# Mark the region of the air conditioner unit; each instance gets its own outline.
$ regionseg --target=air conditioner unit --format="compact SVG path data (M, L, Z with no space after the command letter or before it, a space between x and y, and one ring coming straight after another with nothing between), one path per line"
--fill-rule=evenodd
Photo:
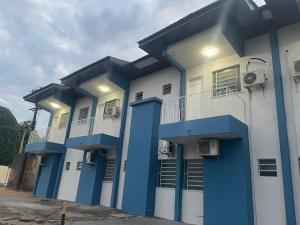
M267 76L266 75L265 70L256 70L258 71L253 71L243 74L243 86L247 88L254 87L263 87L265 84L267 80Z
M120 99L114 99L112 100L111 100L107 102L105 102L104 112L103 116L105 119L110 118L114 119L119 117L120 115L120 109L119 105L120 103Z
M36 156L38 157L37 160L38 165L43 166L46 164L46 159L45 155L41 155L43 154Z
M293 76L295 81L298 82L300 81L300 60L297 60L293 62L293 72L294 70Z
M89 164L96 164L97 156L97 151L89 151L88 153L87 151L86 158L86 163Z
M218 156L220 155L219 148L219 141L217 139L214 139L210 140L203 140L198 142L198 150L201 156Z
M167 142L166 144L161 147L160 148L159 150L161 154L165 154L169 155L170 154L175 153L177 146L178 145L172 142Z

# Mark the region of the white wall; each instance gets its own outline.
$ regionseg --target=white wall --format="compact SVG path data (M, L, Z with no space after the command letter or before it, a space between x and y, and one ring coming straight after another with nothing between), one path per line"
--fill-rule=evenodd
M298 225L300 222L300 183L299 170L298 159L300 155L300 117L298 116L300 112L300 83L295 82L292 77L293 71L293 67L292 65L295 60L300 60L300 23L298 23L279 30L278 34L279 36L279 42L281 62L283 82L283 86L284 90L287 121L289 142L291 161L293 180L294 195L296 212L297 220Z
M174 68L169 68L146 76L132 81L131 83L129 97L129 103L134 102L135 100L135 94L138 92L143 91L143 97L144 99L155 96L165 100L167 99L171 99L175 98L179 96L179 74ZM122 162L120 171L120 175L118 195L117 208L121 210L122 202L123 192L125 173L123 169L124 167L124 163L127 158L128 145L129 139L131 119L132 107L128 106L124 138L123 147L122 158ZM167 95L162 95L162 86L169 83L172 83L172 90L171 94Z
M103 183L102 181L102 187L101 194L100 205L107 206L105 207L110 207L111 197L112 191L112 187L113 183L112 182L108 182L104 181Z
M49 141L57 143L64 144L66 134L67 126L63 128L59 128L59 124L60 120L62 114L70 112L70 107L64 107L60 109L55 111L53 117L53 118L49 135Z
M163 218L167 219L172 220L174 219L174 215L175 197L175 189L169 188L158 188L160 187L156 188L155 205L155 207L154 216Z

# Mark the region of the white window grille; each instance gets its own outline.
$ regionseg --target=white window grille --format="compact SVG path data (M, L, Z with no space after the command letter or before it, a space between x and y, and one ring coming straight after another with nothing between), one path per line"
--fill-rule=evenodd
M114 175L116 160L114 159L107 159L106 169L104 181L111 182L114 180Z
M137 92L136 95L135 100L138 101L143 100L143 92L141 91L142 92Z
M65 170L69 171L70 169L70 165L71 163L70 162L66 162L65 166Z
M276 177L277 175L277 170L276 159L258 159L259 172L260 176L267 176Z
M69 112L67 113L65 113L61 114L58 128L61 129L65 128L67 125L68 120L69 116Z
M105 102L103 117L104 119L111 118L115 118L119 117L120 111L120 99L115 99Z
M159 160L159 166L158 183L158 187L169 188L176 188L176 160L174 159L165 159L163 160Z
M171 92L172 86L170 82L169 84L167 84L163 85L162 95L163 94L164 95L171 94Z
M86 107L82 108L79 110L78 121L79 124L83 124L87 123L88 114L89 110L89 107Z
M82 162L80 160L78 163L77 161L76 170L81 170L82 168Z
M240 70L240 66L238 65L228 68L227 68L213 72L213 96L221 96L226 95L228 90L232 93L233 91L233 93L241 91L241 85Z
M203 160L201 159L188 159L184 161L184 189L189 190L203 190Z

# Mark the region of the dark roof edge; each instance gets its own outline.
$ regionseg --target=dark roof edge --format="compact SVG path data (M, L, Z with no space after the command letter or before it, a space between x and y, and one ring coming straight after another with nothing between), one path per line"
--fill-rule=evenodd
M130 62L123 60L110 56L107 56L103 58L97 61L82 68L60 79L62 81L66 80L84 71L89 70L89 69L102 63L109 62L113 64L120 66L124 65Z
M28 94L22 98L25 100L41 93L42 92L43 92L51 88L62 88L63 86L62 84L52 83L50 84L45 86L33 91L29 94Z
M225 4L225 3L229 3L234 1L236 0L217 0L217 1L210 4L196 11L191 13L175 22L164 28L141 40L139 41L138 42L139 46L146 44L146 43L156 39L160 37L161 36L166 34L172 30L176 29L181 26L187 23L192 22L190 21L201 15L208 12L208 11L213 10Z

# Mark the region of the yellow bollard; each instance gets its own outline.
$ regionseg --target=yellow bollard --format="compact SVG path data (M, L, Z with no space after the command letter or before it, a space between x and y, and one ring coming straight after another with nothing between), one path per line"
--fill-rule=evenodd
M65 217L67 210L67 202L63 202L62 211L61 221L61 225L64 225L65 223Z

